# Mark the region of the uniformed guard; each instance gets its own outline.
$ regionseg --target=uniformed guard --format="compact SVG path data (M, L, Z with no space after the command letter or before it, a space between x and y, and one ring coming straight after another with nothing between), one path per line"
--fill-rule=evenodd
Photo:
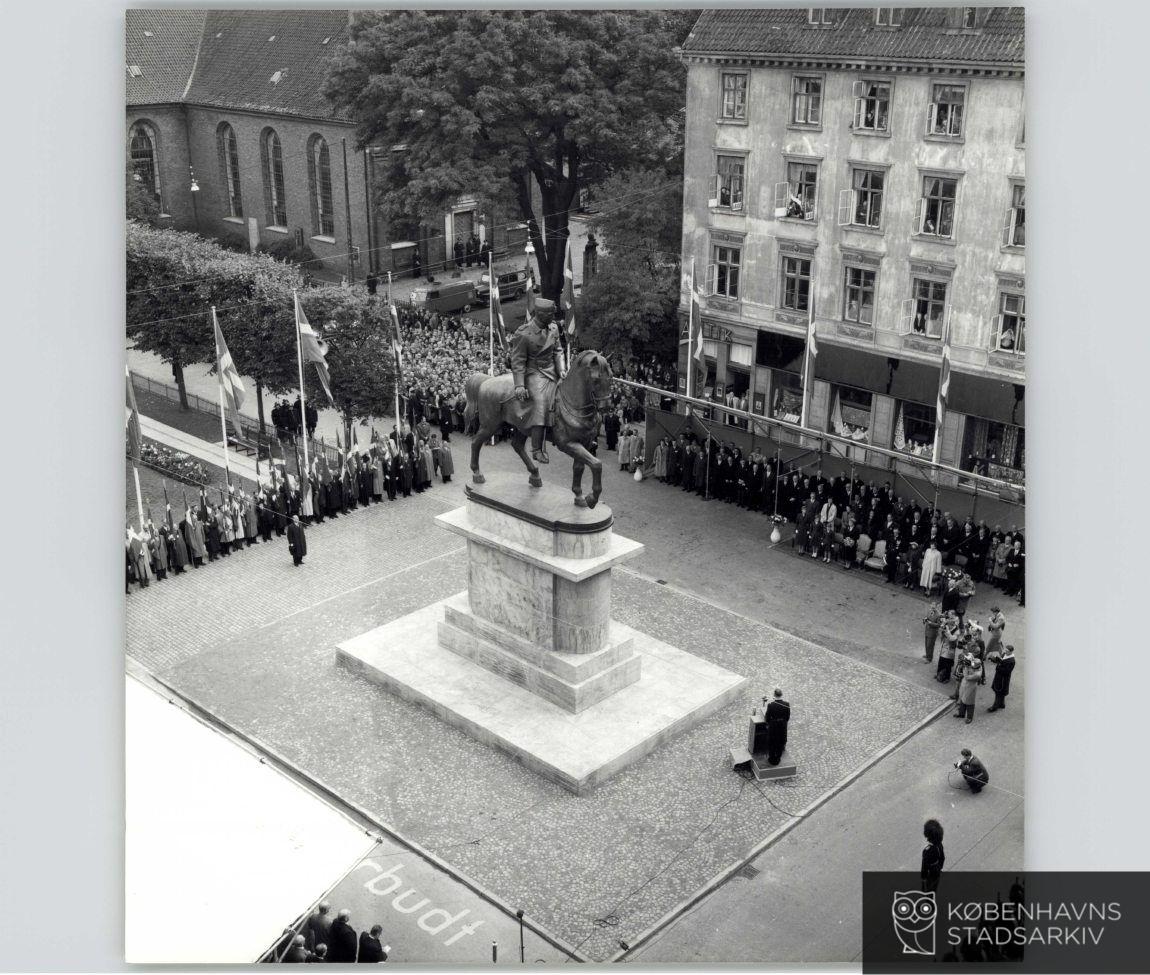
M563 354L558 329L553 320L555 305L551 300L538 298L531 318L513 334L511 341L511 365L516 397L520 402L530 402L528 421L530 426L533 460L538 463L550 463L545 448L545 430L549 425L554 396L559 381L563 374Z

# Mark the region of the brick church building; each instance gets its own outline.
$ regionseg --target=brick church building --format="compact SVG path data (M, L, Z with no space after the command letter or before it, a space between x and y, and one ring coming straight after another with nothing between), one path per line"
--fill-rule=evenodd
M372 211L369 189L375 177L375 155L393 147L356 148L354 119L344 116L320 95L330 59L348 39L349 10L138 10L126 12L126 146L129 169L159 203L162 224L190 230L252 249L285 241L309 247L327 271L362 278L370 272L410 274L416 253L423 271L440 271L456 240L491 236L495 254L522 252L527 228L482 212L474 200L464 197L442 215L388 223Z

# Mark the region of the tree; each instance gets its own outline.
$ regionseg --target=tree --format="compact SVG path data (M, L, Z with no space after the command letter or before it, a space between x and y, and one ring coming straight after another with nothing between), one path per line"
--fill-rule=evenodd
M690 11L494 11L378 11L357 13L351 29L351 43L336 58L324 87L326 97L359 121L358 146L377 144L392 148L376 202L387 218L436 215L466 194L499 211L513 203L527 222L540 266L544 296L555 298L561 290L569 211L581 190L626 167L654 168L677 151L687 75L676 51L696 17ZM532 186L538 187L541 213L532 202Z
M294 359L294 322L291 289L299 285L299 271L270 257L232 252L195 234L168 229L158 229L129 220L127 231L127 334L137 348L155 353L170 364L180 395L181 407L189 409L183 371L188 364L215 361L215 346L209 308L214 305L239 372L255 379L260 393L262 385L276 392L296 386L295 373L290 367Z
M584 282L581 306L581 344L600 349L606 356L624 361L653 354L661 358L674 357L679 331L678 315L682 224L682 180L664 183L660 192L650 196L641 207L608 208L592 222L593 232L604 239L607 251L600 257L598 273ZM625 199L651 185L652 173L632 171L612 177L603 187L604 198ZM661 176L673 171L673 163Z
M346 431L357 421L389 415L394 403L394 366L391 348L391 325L385 302L362 291L335 286L310 288L300 296L308 319L328 344L327 360L335 406L343 417ZM313 368L305 363L305 379L309 400L319 409L329 404Z
M150 193L144 184L141 177L128 166L126 173L126 187L125 191L126 215L129 220L134 220L153 227L159 223L160 209L159 204L154 195Z

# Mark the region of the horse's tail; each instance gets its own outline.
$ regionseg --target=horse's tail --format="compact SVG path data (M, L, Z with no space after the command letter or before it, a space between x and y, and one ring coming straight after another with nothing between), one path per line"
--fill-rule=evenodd
M466 403L464 413L464 432L469 436L473 435L478 430L479 422L479 392L483 381L490 377L478 372L472 374L465 383L465 393Z

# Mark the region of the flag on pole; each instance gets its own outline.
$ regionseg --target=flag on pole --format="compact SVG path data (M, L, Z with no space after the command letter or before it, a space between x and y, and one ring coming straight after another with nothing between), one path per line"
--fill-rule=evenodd
M943 335L941 369L936 408L935 436L932 455L932 461L935 465L940 463L943 427L947 408L951 371L950 322L948 317Z
M561 303L563 310L567 336L574 338L576 331L575 302L573 271L573 263L570 236L568 236L566 244L564 264L564 281L561 296Z
M800 425L804 427L808 426L810 400L812 395L816 360L818 353L817 335L815 325L815 303L813 294L808 293L808 324L806 350L803 379Z
M495 328L495 332L501 351L506 352L508 348L508 341L506 333L506 327L501 306L501 299L497 282L493 281L491 287L490 307ZM531 304L535 304L532 299Z
M327 346L310 324L307 318L297 295L295 295L295 311L296 323L299 335L301 352L304 360L315 364L318 377L331 405L336 406L330 388L330 377L326 361Z
M216 348L216 361L218 378L227 406L232 411L232 420L237 436L242 439L242 431L239 415L239 411L245 399L245 388L230 353L220 327L214 306L212 306L212 317Z
M698 294L694 287L692 282L690 311L695 330L694 347L691 353L694 363L693 368L700 370L705 378L706 370L705 348L700 304L698 298ZM698 379L696 375L694 395L698 396Z
M130 371L126 365L126 403L128 411L126 421L128 444L128 451L134 463L140 463L142 441L139 416Z
M526 312L528 320L534 317L536 305L535 285L534 274L532 269L528 266L528 278L526 294Z
M245 388L223 336L214 307L212 313L216 346L217 368L228 404L232 410L238 413L245 399Z
M402 386L402 344L398 311L393 301L389 308L393 326L392 347L395 364L397 383L397 389Z

